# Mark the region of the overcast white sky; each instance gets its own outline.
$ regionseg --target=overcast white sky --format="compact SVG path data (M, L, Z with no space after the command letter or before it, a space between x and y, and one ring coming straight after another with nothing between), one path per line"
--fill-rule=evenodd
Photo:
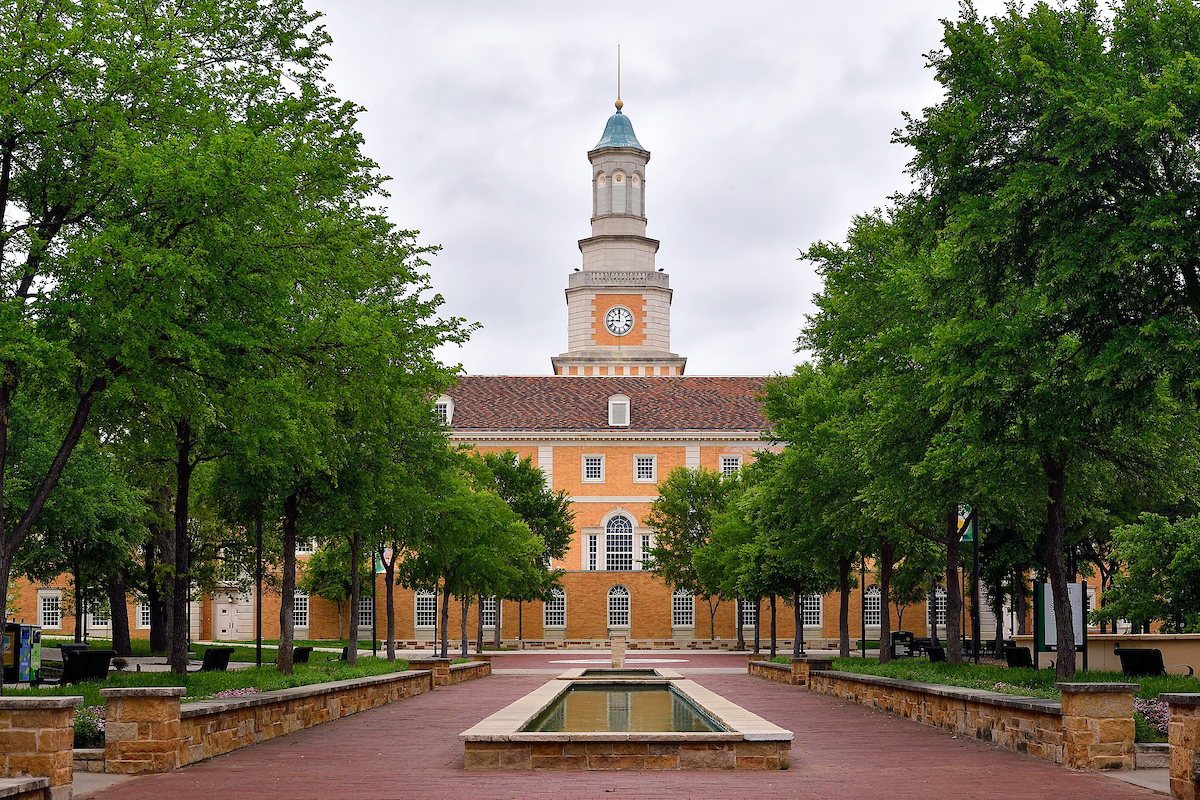
M661 241L657 264L672 276L672 351L687 357L689 375L766 374L790 371L798 358L794 344L820 284L810 264L796 260L799 250L820 239L841 240L853 215L884 204L889 194L908 186L905 149L889 142L903 111L917 112L938 99L939 89L922 56L940 45L940 18L957 15L956 0L794 0L790 2L411 2L399 0L313 0L334 39L330 75L339 94L368 108L361 121L367 151L391 177L389 217L401 227L419 230L421 243L443 245L431 268L435 289L446 298L445 312L484 324L468 345L441 354L471 374L548 375L551 356L566 350L566 277L582 262L576 241L590 235L590 167L585 153L596 144L614 107L617 40L622 46L624 110L651 156L646 178L648 235ZM980 0L981 11L1000 12L1001 0Z

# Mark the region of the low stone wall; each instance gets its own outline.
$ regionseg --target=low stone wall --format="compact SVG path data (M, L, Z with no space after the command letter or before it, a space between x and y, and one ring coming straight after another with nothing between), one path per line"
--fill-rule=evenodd
M4 770L0 779L48 779L45 788L19 790L23 792L42 791L45 797L55 800L69 800L71 792L75 708L83 703L83 697L0 697L0 762ZM14 796L43 796L35 794L15 794ZM29 781L20 781L22 787Z
M181 711L178 749L180 765L193 763L283 735L432 690L433 685L429 671L409 671L300 687L227 700L205 701L187 704Z
M1200 693L1174 694L1163 693L1159 698L1169 703L1170 717L1168 732L1170 752L1169 776L1171 797L1175 800L1200 800Z
M691 743L675 741L577 742L502 742L468 741L464 743L465 752L464 767L470 770L637 770L734 769L787 769L791 742L765 741L716 741Z
M1061 764L1064 759L1064 741L1062 725L1062 704L1054 701L1010 696L997 693L833 671L813 672L809 677L809 689L895 713L928 725L942 728Z
M76 748L73 752L73 772L78 773L82 772L105 773L105 748Z
M753 655L748 662L747 670L750 675L788 684L804 686L808 685L808 678L811 671L828 671L832 666L832 659L805 657L791 659L790 664L782 664L766 661L757 660Z
M492 664L489 658L485 661L475 661L450 665L449 672L449 685L492 675Z
M49 779L44 777L0 778L0 798L10 798L14 800L44 800L48 798L70 797L70 786L66 787L66 793L51 794Z

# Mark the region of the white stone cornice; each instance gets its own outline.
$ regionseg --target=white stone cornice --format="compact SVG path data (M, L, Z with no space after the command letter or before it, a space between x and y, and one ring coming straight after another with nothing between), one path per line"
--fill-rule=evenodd
M550 446L572 442L601 442L608 441L616 443L643 442L673 442L681 445L717 442L736 442L760 446L764 449L770 446L770 442L761 439L763 431L606 431L494 431L480 430L476 431L453 431L450 436L451 441L458 443L481 443L504 442L529 446Z

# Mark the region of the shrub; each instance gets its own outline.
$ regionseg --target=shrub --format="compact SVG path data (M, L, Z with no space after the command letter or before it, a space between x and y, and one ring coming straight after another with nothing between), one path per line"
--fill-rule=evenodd
M1166 741L1168 732L1169 720L1169 705L1164 700L1135 698L1134 702L1135 714L1136 740L1144 742L1157 742Z
M99 748L105 746L105 706L84 706L76 709L74 721L74 748Z
M125 670L128 665L127 659L120 657L116 657L111 660L112 667L119 671Z
M774 663L789 665L791 664L791 657L783 655L778 655L771 661Z

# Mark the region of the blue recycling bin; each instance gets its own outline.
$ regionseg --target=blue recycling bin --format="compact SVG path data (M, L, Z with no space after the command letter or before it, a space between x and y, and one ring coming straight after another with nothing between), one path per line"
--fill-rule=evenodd
M40 679L41 661L41 630L39 626L8 622L4 629L3 677L5 683L24 683Z

